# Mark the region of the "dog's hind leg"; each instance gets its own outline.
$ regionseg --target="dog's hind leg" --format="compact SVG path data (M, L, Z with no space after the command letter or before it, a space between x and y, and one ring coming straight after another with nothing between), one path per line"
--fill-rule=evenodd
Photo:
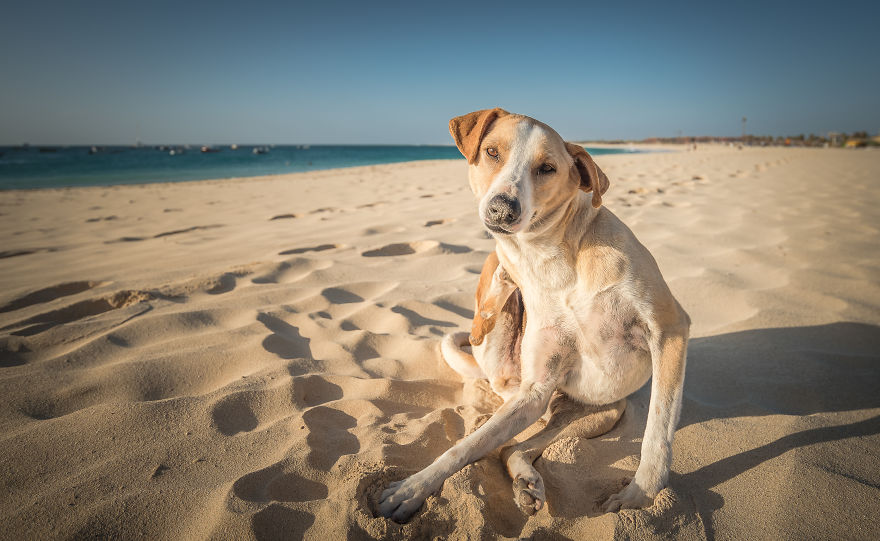
M501 456L513 481L514 501L521 511L530 516L538 512L546 502L546 494L543 480L533 463L553 441L561 437L574 436L584 438L591 438L599 436L611 430L623 414L626 406L626 399L621 400L609 405L598 406L584 405L560 393L556 393L550 405L551 418L543 429L525 441L503 449Z

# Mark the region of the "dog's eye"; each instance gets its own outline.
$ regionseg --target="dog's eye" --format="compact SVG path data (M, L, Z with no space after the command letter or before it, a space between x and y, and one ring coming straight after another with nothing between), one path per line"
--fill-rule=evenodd
M555 168L550 164L548 163L544 163L539 169L541 173L545 173L545 174L554 172Z
M491 157L493 158L497 158L498 154L497 149L493 148L494 147L490 147L486 149L486 153Z

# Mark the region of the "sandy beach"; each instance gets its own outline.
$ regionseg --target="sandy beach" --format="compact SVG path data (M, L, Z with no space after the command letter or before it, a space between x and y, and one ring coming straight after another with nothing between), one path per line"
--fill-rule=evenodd
M530 519L518 511L498 451L454 474L407 525L375 517L375 500L386 484L421 469L485 419L498 404L481 383L465 382L442 362L437 346L443 334L469 328L477 277L493 243L479 223L463 160L424 161L255 178L164 184L0 192L0 537L7 539L91 538L200 539L668 539L877 539L880 529L880 152L837 149L749 148L703 145L696 150L597 156L612 183L604 204L626 222L657 260L671 288L693 320L681 422L677 431L670 484L649 509L603 515L598 505L636 471L650 388L634 394L620 424L598 439L565 438L552 444L535 463L547 484L548 506Z

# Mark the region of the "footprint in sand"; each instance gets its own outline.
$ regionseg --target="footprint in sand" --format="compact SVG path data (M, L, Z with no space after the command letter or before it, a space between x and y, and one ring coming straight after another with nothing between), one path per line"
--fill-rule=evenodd
M289 416L296 411L310 408L343 398L343 391L340 386L319 375L308 375L294 376L290 385L284 384L258 389L233 392L219 399L214 405L211 411L212 424L222 435L231 437L238 434L251 432L262 426L266 426L275 421Z
M203 284L204 290L209 294L216 295L230 292L234 290L237 284L237 279L251 274L247 271L241 270L243 271L236 271L226 272L218 276L211 278Z
M294 377L291 394L293 403L298 407L305 409L343 398L343 389L338 385L328 380L324 376L314 374Z
M337 317L346 318L356 313L361 313L365 310L371 312L373 304L367 302L381 297L396 288L399 284L395 282L373 281L367 282L343 283L323 289L319 294L314 297L315 301L321 303L316 306L322 306L327 308L326 319ZM320 312L311 318L320 317ZM374 305L379 306L379 302Z
M454 222L456 220L449 218L445 219L440 219L427 221L424 225L424 227L431 227L439 225L443 225Z
M334 265L333 261L327 259L319 260L315 260L299 257L288 261L272 264L268 272L262 273L252 279L252 283L257 284L267 284L288 283L300 280L304 278L316 270L326 269Z
M367 228L362 231L362 235L367 236L379 234L392 233L397 233L405 231L406 229L405 227L397 226L378 226L374 227Z
M258 426L258 419L251 405L255 400L252 392L234 394L223 398L213 409L211 414L214 424L221 433L226 436L233 436L239 433L250 432Z
M258 313L257 320L273 333L264 339L262 345L265 350L285 359L313 359L309 338L302 336L298 328L268 313Z
M269 221L279 220L284 219L295 219L299 217L299 215L297 214L292 213L288 213L286 214L282 214L271 217Z
M310 513L289 508L277 503L273 503L258 512L251 517L251 528L254 538L262 540L277 539L302 539L307 530L311 527L315 520L315 516Z
M0 313L12 311L37 304L49 302L56 299L76 294L93 288L99 284L99 282L85 281L78 281L59 284L35 291L15 299L0 307Z
M391 308L391 312L399 314L405 317L413 327L426 326L449 327L454 327L457 325L450 321L434 319L424 316L412 309L399 305L397 305Z
M249 473L236 480L232 489L235 496L245 501L256 502L278 501L285 502L301 502L318 500L326 498L328 494L328 489L326 485L310 480L292 472L286 472L287 465L286 461L277 463L257 471Z
M324 289L320 294L333 304L343 304L363 302L365 299L358 295L343 288L332 287Z
M355 208L360 209L369 208L390 203L390 201L380 201L376 202L370 203L356 206Z
M287 255L300 254L308 252L317 252L340 248L345 246L341 244L323 244L316 246L299 248L291 249L280 252L278 255Z
M62 308L42 313L21 321L13 323L4 327L0 330L5 330L17 327L24 327L10 333L17 336L31 336L43 332L56 326L72 322L133 305L153 299L154 295L150 292L133 290L125 290L101 298L81 301Z
M126 236L113 240L105 241L105 244L111 244L121 242L136 242L146 240L151 238L155 239L188 233L195 231L206 230L223 227L223 224L210 224L212 225L198 226L194 226L182 229L163 232L156 234L151 237L135 236Z
M389 244L379 248L363 252L361 255L365 257L383 257L409 255L424 252L430 250L439 246L440 242L429 240L417 241L409 243L397 243Z
M391 244L375 249L366 251L361 254L364 257L385 257L409 255L431 251L438 251L442 253L467 253L473 251L469 247L461 245L454 245L442 243L432 240L423 240L406 243L397 243Z
M10 258L20 256L32 254L37 252L40 250L9 250L5 251L0 251L0 259Z
M317 406L306 411L303 415L303 421L309 432L306 439L309 450L307 457L308 462L314 467L322 471L328 471L342 456L357 453L360 449L360 441L347 430L357 425L357 419L341 411L324 406Z
M211 224L213 225L198 226L194 226L182 229L169 231L157 234L152 238L159 238L176 235L187 233L195 231L212 229L222 227L224 226L221 224Z

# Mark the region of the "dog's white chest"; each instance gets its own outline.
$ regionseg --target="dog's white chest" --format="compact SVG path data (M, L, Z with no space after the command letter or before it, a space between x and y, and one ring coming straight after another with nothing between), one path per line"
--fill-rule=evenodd
M646 331L632 304L614 289L607 290L594 294L573 289L543 292L540 302L530 302L534 307L526 307L529 318L528 325L535 324L543 328L553 325L560 343L573 345L572 364L560 387L568 394L589 403L608 404L627 396L643 385L651 375L651 361L648 349ZM531 315L536 314L534 323Z

